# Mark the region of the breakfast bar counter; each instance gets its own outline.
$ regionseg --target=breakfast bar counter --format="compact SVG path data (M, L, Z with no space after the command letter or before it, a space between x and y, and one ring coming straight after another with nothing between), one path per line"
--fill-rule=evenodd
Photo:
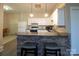
M55 32L18 32L17 35L26 35L30 36L28 35L39 36L67 36L69 34L65 33L59 33L59 34Z
M67 55L70 55L70 40L68 36L68 33L63 32L59 33L61 32L57 32L53 31L54 32L18 32L17 35L17 55L20 56L21 54L21 47L24 42L29 41L34 41L38 43L38 56L43 56L43 42L54 42L60 47L61 51L61 55L65 55L63 56Z

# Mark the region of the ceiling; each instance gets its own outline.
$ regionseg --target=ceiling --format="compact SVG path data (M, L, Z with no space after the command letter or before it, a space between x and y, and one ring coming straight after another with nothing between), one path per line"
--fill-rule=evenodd
M3 5L7 5L13 9L11 10L7 10L9 11L4 10L4 12L9 13L22 13L20 12L24 13L22 12L29 14L31 11L32 10L33 14L34 12L35 17L43 17L45 13L46 9L46 4L47 6L47 11L50 17L51 14L55 9L58 4L56 3L47 3L49 4L41 3L38 4L34 3L36 4L32 3L34 4L28 3L7 3ZM31 8L32 6L32 9Z

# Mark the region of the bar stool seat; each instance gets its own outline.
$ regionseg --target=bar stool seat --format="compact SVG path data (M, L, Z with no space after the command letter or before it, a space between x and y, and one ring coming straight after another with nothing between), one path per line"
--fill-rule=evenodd
M32 48L36 48L36 43L32 42L34 43L30 42L32 43L25 42L27 43L24 43L22 47L25 48L27 48L31 49Z
M59 47L58 47L56 43L48 42L50 43L45 43L44 46L44 54L45 56L49 55L54 56L60 56L61 55L61 51Z
M37 54L37 43L35 42L26 42L22 45L21 50L21 56L24 56L30 54L30 55L33 54L36 56Z

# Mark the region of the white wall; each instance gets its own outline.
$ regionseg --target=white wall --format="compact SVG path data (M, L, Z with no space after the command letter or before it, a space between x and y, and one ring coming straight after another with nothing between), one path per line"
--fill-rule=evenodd
M4 13L3 25L3 28L8 28L9 22L8 17L5 15L8 15Z
M26 27L27 25L25 21L19 21L18 24L18 32L25 32L26 31Z
M27 24L28 17L26 13L3 13L5 14L4 17L4 28L6 28L6 26L9 30L9 34L16 34L18 31L18 26L19 22L23 22L23 21Z
M57 8L59 9L55 9L55 10L50 17L53 21L52 23L55 25L61 25L61 26L65 25L64 21L65 23L64 18L64 9L62 8L63 9Z
M66 5L64 8L64 13L65 25L66 29L69 34L71 33L71 25L70 14L70 10L69 5Z
M53 25L58 25L58 9L56 9L52 14L50 17L53 21Z
M16 14L14 13L8 13L6 14L5 12L6 18L5 20L8 21L8 25L7 22L6 21L6 25L7 25L9 26L7 27L9 30L9 34L16 34L17 33L18 25L17 27L18 24L19 16L16 12Z
M64 8L60 8L59 10L58 8L58 25L63 26L65 25L65 23L64 19L65 21L64 16Z
M0 52L2 52L3 48L3 6L4 5L0 4Z

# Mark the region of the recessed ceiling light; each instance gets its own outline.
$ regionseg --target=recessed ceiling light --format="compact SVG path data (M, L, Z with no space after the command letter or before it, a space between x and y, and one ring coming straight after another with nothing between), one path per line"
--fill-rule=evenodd
M3 9L7 11L9 10L13 10L10 6L6 5L5 6L4 4Z

